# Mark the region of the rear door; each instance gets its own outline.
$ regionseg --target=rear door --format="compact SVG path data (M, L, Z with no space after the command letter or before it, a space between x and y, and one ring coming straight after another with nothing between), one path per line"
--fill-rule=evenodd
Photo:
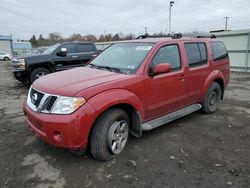
M93 56L96 52L96 49L94 44L88 43L84 44L86 43L78 43L76 44L76 48L78 59L78 63L81 65L85 65L91 60Z
M78 57L78 56L76 52L76 48L75 43L67 43L69 44L64 44L59 47L54 53L53 58L52 56L56 69L57 70L63 70L73 68L79 66ZM59 56L56 55L56 53L60 51L62 48L66 48L67 50L67 55L65 57Z
M188 71L186 77L186 88L189 99L194 103L200 100L201 98L200 94L206 79L209 74L211 70L209 67L208 56L207 44L204 42L187 42L183 44L186 52L188 69Z
M181 108L187 105L187 99L186 101L187 96L185 90L186 86L184 68L181 62L180 48L179 48L178 44L172 44L168 45L165 45L160 48L153 58L149 66L149 69L154 67L155 65L164 63L168 63L172 65L172 71L168 73L152 76L146 75L146 85L147 107L146 120L152 119L163 115Z

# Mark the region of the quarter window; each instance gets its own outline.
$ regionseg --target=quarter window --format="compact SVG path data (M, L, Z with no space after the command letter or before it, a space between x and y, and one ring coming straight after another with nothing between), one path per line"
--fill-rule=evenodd
M172 70L177 70L181 68L181 64L180 59L179 49L177 45L169 45L161 48L160 49L154 57L153 60L153 66L157 65L158 64L167 63L171 64L172 68Z
M212 42L211 44L213 55L213 59L214 61L226 58L228 57L228 54L226 49L223 43L221 42Z
M186 43L185 46L186 51L188 60L189 67L192 67L201 66L207 63L207 56L206 47L204 43Z

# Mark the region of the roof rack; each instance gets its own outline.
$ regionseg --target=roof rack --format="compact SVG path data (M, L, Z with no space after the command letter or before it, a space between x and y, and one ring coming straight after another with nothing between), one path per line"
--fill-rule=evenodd
M151 38L161 38L168 37L170 36L164 35L163 36L157 35L152 35L144 34L146 35L141 35L136 38L136 39L140 39Z
M175 39L183 37L182 36L182 34L180 33L176 33L174 34L160 35L149 35L147 34L138 36L136 39L140 39L151 38L170 38Z
M212 39L216 38L216 36L212 34L210 35L184 35L184 37L182 33L174 33L176 34L160 35L149 35L147 34L138 36L136 39L140 39L153 38L166 38L179 39L183 37L199 38L212 38Z

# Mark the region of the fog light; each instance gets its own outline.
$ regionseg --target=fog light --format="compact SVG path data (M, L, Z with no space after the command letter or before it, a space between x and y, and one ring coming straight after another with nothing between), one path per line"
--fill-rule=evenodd
M59 131L54 131L54 139L57 141L61 141L63 137L62 133Z

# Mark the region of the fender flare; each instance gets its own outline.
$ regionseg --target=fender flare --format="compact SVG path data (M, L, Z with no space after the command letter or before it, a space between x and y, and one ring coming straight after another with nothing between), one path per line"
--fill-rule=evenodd
M111 89L113 90L108 90L104 92L98 94L88 100L88 103L92 105L91 106L95 108L98 113L97 112L97 116L98 116L106 110L111 107L117 105L122 104L126 104L131 106L138 112L139 112L142 117L144 116L143 104L139 98L132 92L128 90L122 89Z
M217 70L215 70L211 72L206 79L204 83L203 88L201 91L202 100L203 100L212 82L217 79L221 79L222 80L224 85L225 85L224 78L224 77L221 71Z

